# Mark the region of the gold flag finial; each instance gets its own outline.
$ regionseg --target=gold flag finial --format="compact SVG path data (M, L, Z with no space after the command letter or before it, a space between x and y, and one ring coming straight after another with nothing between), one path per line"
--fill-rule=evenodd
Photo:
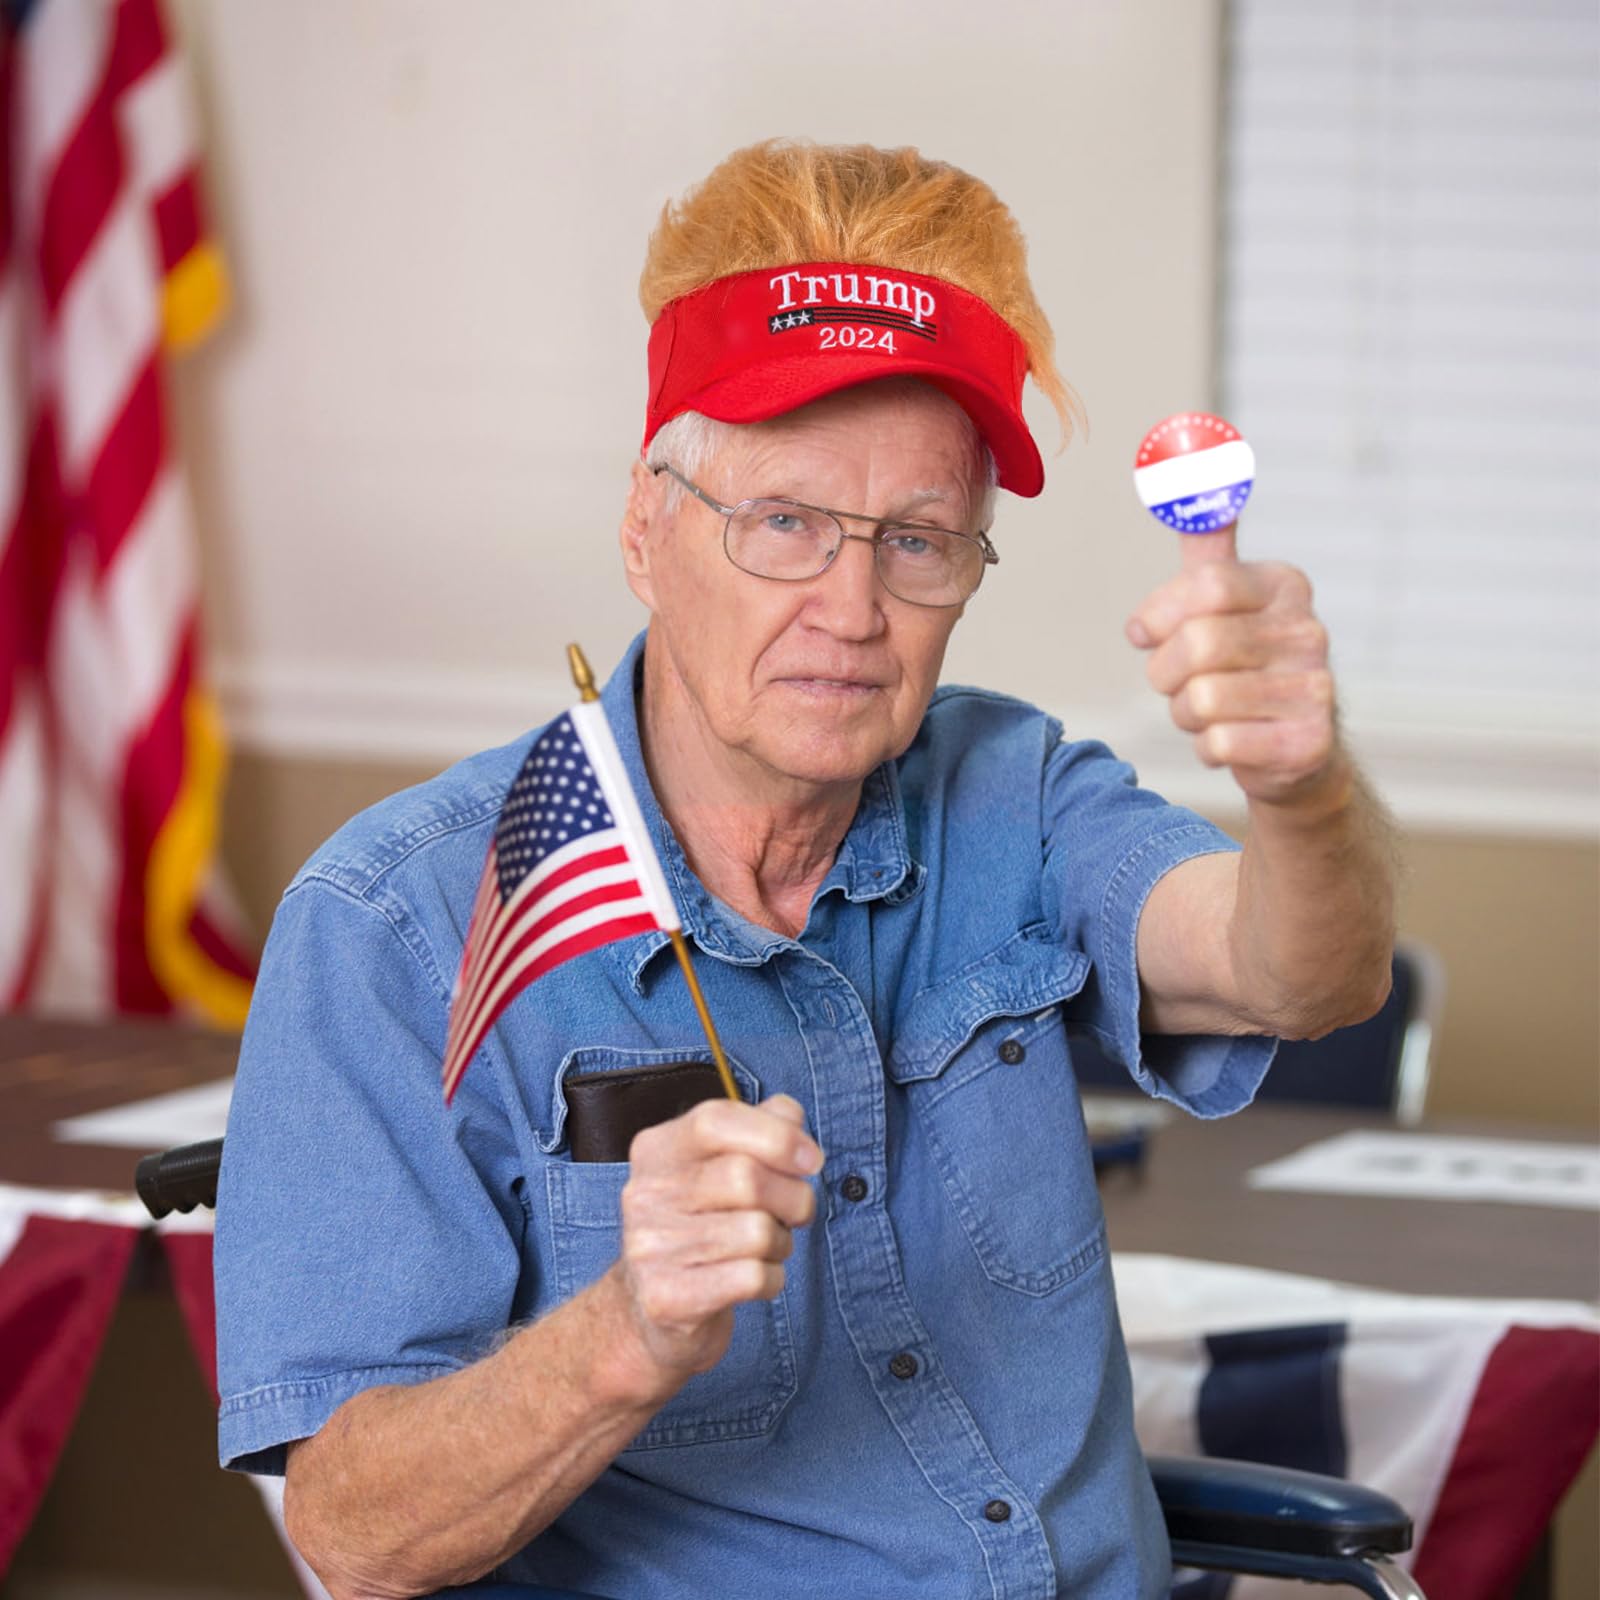
M575 643L569 643L567 650L571 674L584 702L596 701L599 697L590 666L580 646Z

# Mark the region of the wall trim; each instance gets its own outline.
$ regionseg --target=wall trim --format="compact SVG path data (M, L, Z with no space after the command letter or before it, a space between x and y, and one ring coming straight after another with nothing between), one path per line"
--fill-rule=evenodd
M565 678L479 671L417 673L400 667L380 669L343 663L243 665L222 661L213 672L232 739L240 751L279 757L436 767L509 740L554 716L571 702L574 690ZM1390 707L1381 714L1349 716L1351 744L1402 824L1414 830L1600 839L1600 737L1569 728L1451 724L1433 713L1409 715ZM1187 738L1171 727L1157 698L1141 697L1120 707L1071 706L1054 708L1072 737L1100 737L1138 769L1142 782L1176 801L1214 814L1240 811L1240 795L1227 774L1206 770L1191 757Z

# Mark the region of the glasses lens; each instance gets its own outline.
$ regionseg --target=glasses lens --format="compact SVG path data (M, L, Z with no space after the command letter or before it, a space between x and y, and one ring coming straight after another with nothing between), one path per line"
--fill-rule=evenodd
M813 577L825 569L843 534L837 522L824 512L785 501L755 501L742 504L729 519L725 541L727 553L736 566L755 576L791 580Z
M886 527L877 543L878 569L886 587L900 598L919 604L939 606L957 604L971 596L981 579L983 563L982 549L974 539L930 529Z

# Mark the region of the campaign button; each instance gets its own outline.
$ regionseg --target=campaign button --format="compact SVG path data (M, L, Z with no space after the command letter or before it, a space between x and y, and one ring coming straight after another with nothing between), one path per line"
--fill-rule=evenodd
M1253 488L1255 464L1252 448L1228 421L1207 413L1183 413L1165 419L1146 434L1139 447L1134 468L1135 489L1146 508L1165 525L1185 534L1213 533L1235 523Z

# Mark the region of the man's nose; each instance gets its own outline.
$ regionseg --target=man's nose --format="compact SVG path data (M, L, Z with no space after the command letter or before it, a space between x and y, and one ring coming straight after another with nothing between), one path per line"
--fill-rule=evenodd
M886 593L877 572L875 542L866 536L846 534L831 564L814 582L813 619L840 638L863 639L875 636L884 626L882 599Z

